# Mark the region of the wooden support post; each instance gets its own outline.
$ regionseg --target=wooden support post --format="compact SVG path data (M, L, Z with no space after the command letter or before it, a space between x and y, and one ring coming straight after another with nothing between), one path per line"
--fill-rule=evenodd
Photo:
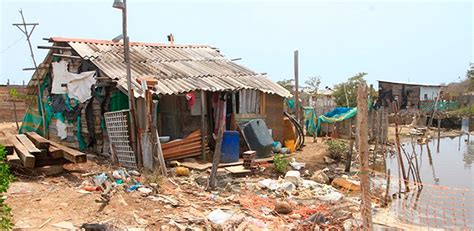
M295 87L295 95L294 93L295 99L296 121L301 124L300 121L300 112L299 93L299 79L298 54L298 50L295 50L294 53L294 69Z
M206 95L204 90L201 90L200 94L201 102L201 149L202 159L205 160L206 160L206 150L205 145L207 132L206 127L206 108L205 103L206 99Z
M368 154L368 133L367 128L368 118L367 93L367 87L365 83L360 83L358 88L357 107L358 107L357 124L359 148L360 168L359 175L360 173L361 195L361 212L363 224L363 228L366 230L373 230L370 188Z
M157 123L158 115L157 116L158 101L153 99L152 104L152 111L153 109L152 118L152 124L151 122L152 128L152 135L154 143L153 148L152 147L153 152L151 153L157 153L157 157L159 165L161 170L161 174L164 176L167 176L167 170L162 149L161 142L159 138L159 133L157 127L158 121Z
M225 129L225 116L222 115L223 111L221 110L220 110L218 119L219 118L221 120L219 124L218 134L217 138L216 145L214 152L212 167L211 172L209 179L208 189L212 190L213 189L215 188L216 184L216 178L218 166L221 158L221 151L223 134ZM224 93L224 106L226 102L226 98Z
M386 182L387 182L384 198L384 206L387 206L388 204L389 193L390 183L390 169L387 170L387 175Z
M353 136L352 133L352 119L354 118L350 118L349 121L349 136L350 142L349 149L346 155L346 159L345 172L350 172L352 157L354 142Z

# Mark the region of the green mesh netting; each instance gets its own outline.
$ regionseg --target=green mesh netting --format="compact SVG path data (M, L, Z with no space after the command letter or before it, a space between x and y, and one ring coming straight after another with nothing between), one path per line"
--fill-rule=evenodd
M113 91L110 96L109 111L117 111L125 109L129 109L128 100L128 96L120 91Z

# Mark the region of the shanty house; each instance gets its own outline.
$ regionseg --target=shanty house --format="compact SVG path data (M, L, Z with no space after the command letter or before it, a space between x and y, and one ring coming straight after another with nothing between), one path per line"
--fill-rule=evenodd
M395 101L399 103L400 109L406 109L413 108L417 109L421 107L420 102L427 101L436 101L442 94L441 85L425 84L417 84L396 82L382 81L378 80L379 90L379 103L386 107L389 103Z
M150 120L156 125L160 136L168 136L172 139L182 139L196 131L204 129L202 138L212 140L211 134L216 132L218 120L216 112L226 115L226 129L238 128L238 122L256 118L263 118L271 131L274 140L283 141L283 99L292 95L288 91L262 74L257 73L224 57L218 49L205 45L184 45L130 42L130 53L132 87L137 107L138 129L139 134L146 133L147 125ZM53 46L38 47L50 50L28 84L28 94L38 94L38 88L45 108L47 133L50 139L56 139L73 147L82 149L87 147L99 153L109 153L109 143L104 121L104 113L128 108L126 69L123 44L104 40L51 37L49 41ZM25 120L29 115L30 120L39 121L38 109L29 109ZM151 108L156 115L151 120L146 113ZM146 99L153 99L157 104L153 108ZM39 124L37 127L29 127L24 129L41 131ZM224 104L220 103L223 96L227 99Z

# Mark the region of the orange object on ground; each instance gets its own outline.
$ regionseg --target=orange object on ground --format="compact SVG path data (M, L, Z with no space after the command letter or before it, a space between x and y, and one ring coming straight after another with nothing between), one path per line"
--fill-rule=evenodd
M290 152L293 153L296 151L295 146L295 140L286 140L284 141L285 143L285 147L289 148Z

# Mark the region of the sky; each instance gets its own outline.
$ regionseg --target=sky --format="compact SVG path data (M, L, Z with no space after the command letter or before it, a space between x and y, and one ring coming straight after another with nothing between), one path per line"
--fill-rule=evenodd
M458 81L465 76L469 63L473 62L474 10L472 1L358 1L251 1L247 0L205 1L178 1L164 0L150 1L128 0L128 28L131 41L167 43L166 35L173 33L176 44L206 44L218 48L228 58L242 58L237 62L257 72L266 73L274 81L293 78L293 51L299 50L299 67L300 83L312 76L321 76L321 87L337 84L360 72L368 72L367 81L374 84L379 80L437 84ZM27 22L39 22L31 37L37 62L41 62L48 51L35 48L39 45L50 45L42 39L55 36L102 39L110 40L121 33L121 12L111 7L113 0L102 0L22 1L0 0L0 84L6 83L7 79L16 84L27 83L32 75L32 71L22 71L23 68L33 67L27 43L20 30L10 24L22 22L18 10L22 8Z

